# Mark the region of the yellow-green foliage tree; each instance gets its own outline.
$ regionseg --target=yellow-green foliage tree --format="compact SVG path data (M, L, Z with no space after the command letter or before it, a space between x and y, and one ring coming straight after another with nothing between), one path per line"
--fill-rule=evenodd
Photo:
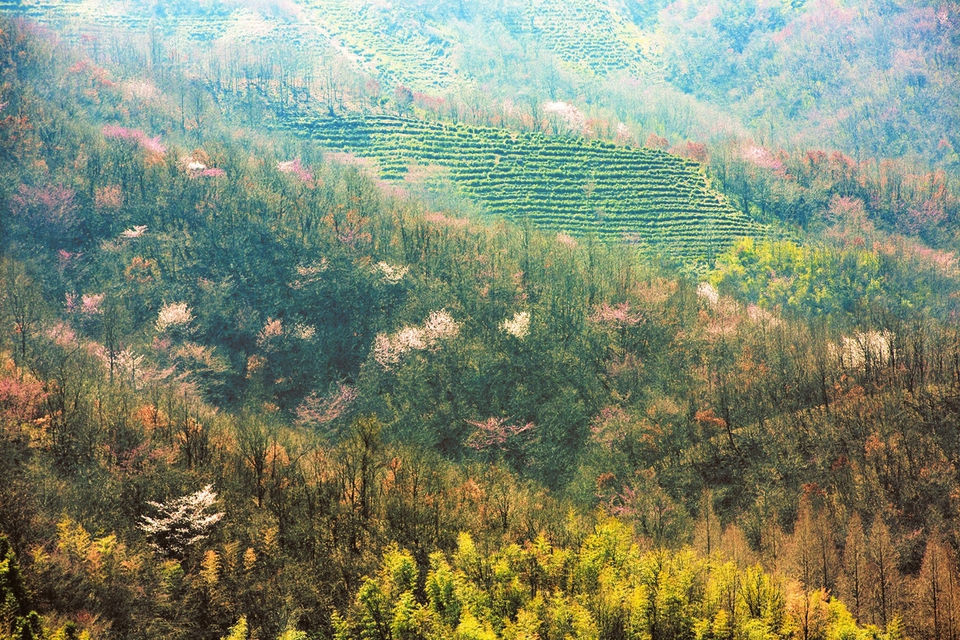
M742 567L716 554L707 559L691 550L648 549L621 520L609 519L601 521L576 549L552 547L543 537L523 546L512 544L482 554L467 533L460 536L458 550L449 557L437 552L430 557L429 567L420 568L410 553L395 547L385 552L379 573L365 580L348 612L334 616L337 640L357 638L383 640L431 638L495 639L636 638L653 640L671 638L710 639L737 638L814 640L887 638L874 627L860 628L845 606L822 590L808 591L799 584L769 573L758 565Z
M31 640L43 637L40 619L37 613L29 608L27 590L14 553L6 537L0 534L0 640Z

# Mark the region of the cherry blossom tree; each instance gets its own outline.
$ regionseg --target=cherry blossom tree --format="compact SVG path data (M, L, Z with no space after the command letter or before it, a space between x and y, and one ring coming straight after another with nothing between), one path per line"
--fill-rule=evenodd
M524 424L508 424L508 418L491 417L484 421L466 421L477 430L467 440L467 445L476 450L496 449L505 447L510 440L521 433L532 430L536 425L532 422Z
M211 512L218 495L212 489L212 485L208 485L199 491L165 502L148 502L159 514L155 517L143 516L139 528L146 533L153 548L164 555L182 560L190 547L207 538L213 527L223 518L224 512Z

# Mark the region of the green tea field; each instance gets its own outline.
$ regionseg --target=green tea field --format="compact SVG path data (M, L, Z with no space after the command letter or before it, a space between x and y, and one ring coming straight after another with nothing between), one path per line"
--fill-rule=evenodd
M493 214L512 219L529 219L540 226L577 235L592 233L605 238L626 239L691 263L710 259L740 237L764 235L767 230L732 207L722 195L710 189L699 164L658 150L617 146L606 142L400 118L389 116L329 118L302 116L287 119L283 126L313 139L325 147L375 159L384 180L402 180L411 168L436 167L447 176L461 193Z
M652 72L655 55L648 37L632 22L618 3L584 2L557 2L553 0L528 0L524 5L522 21L513 27L519 38L534 42L539 47L553 54L566 66L578 72L591 72L599 76L622 74L643 78Z
M522 0L511 11L500 13L483 6L472 7L461 17L423 10L414 4L376 0L292 0L288 2L254 4L209 2L186 6L182 3L158 4L151 15L143 13L141 3L129 1L83 0L0 0L0 12L17 12L45 24L67 26L85 33L102 29L127 29L144 32L151 28L192 40L234 43L282 42L312 53L335 53L389 87L401 84L425 93L442 93L477 80L458 63L458 56L476 44L465 25L477 20L501 31L512 44L532 56L537 52L548 54L574 73L601 77L616 73L644 79L656 73L656 54L647 34L637 27L619 4L590 0L559 2L555 0Z

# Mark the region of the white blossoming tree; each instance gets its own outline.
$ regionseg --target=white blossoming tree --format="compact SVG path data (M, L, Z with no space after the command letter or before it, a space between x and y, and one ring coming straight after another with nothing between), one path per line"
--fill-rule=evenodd
M544 104L542 108L544 113L555 118L554 127L560 129L560 122L564 125L571 134L578 135L586 135L590 133L590 128L588 125L586 115L571 103L555 101Z
M405 266L396 266L382 261L374 265L374 270L379 273L382 281L387 284L394 285L400 283L409 271L409 267Z
M717 289L712 284L705 282L701 282L698 287L697 292L698 298L705 301L712 306L718 304L720 298Z
M185 302L167 304L160 309L156 323L156 328L158 332L163 333L175 328L183 330L191 323L194 317L191 310Z
M512 319L507 319L500 323L500 329L507 334L513 336L519 340L523 340L529 335L531 318L529 312L524 311L515 313Z
M213 528L225 514L221 512L211 512L218 495L212 489L212 485L208 485L199 491L165 502L147 502L158 511L156 517L143 516L139 528L149 536L151 546L163 555L183 560L189 547L207 538Z
M442 309L431 313L422 326L405 326L392 335L380 333L376 336L373 351L375 359L383 368L388 370L400 363L405 354L413 351L432 350L439 348L441 341L454 338L459 334L460 325L446 310Z

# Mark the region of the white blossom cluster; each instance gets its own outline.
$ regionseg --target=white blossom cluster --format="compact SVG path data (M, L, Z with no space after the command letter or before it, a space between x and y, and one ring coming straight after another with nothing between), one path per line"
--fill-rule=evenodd
M719 301L719 294L715 287L709 283L703 282L699 284L697 291L697 296L711 305L716 305Z
M587 120L585 114L573 105L569 103L560 101L548 102L543 105L542 109L545 114L551 114L559 116L570 131L579 135L585 135L588 131Z
M192 321L194 317L191 310L186 303L181 302L179 303L172 303L164 306L160 309L156 323L156 329L162 333L173 327L181 327L187 325Z
M321 257L321 259L306 265L301 265L296 267L297 274L301 277L288 284L291 288L298 290L321 281L321 274L329 268L329 262L326 257Z
M875 331L858 332L851 336L842 337L839 345L831 343L829 347L829 352L832 357L840 360L841 365L849 369L863 369L868 363L878 367L888 363L892 353L892 335L888 332Z
M316 327L312 325L308 325L301 323L297 323L294 327L294 335L301 340L306 341L312 340L316 334Z
M212 489L212 485L207 485L201 490L191 494L177 498L165 503L157 502L147 502L159 512L156 518L143 516L139 528L146 533L153 548L166 555L181 558L186 554L187 548L208 537L211 530L223 517L224 513L213 513L209 511L216 501L217 495Z
M397 266L391 265L382 261L376 264L374 268L381 276L382 281L388 284L394 285L399 283L409 271L409 267L405 266Z
M143 237L146 232L148 228L146 225L138 225L126 230L120 234L120 238L125 239L134 239L138 238Z
M94 345L92 349L93 353L106 367L111 369L119 375L136 383L144 379L145 372L145 356L137 354L129 349L125 349L113 352L100 345Z
M453 338L459 334L460 326L446 310L439 310L431 313L425 323L421 326L406 326L390 336L382 333L377 335L373 349L374 359L385 369L389 369L398 364L408 352L437 348L442 340Z
M500 323L500 328L503 332L516 338L522 340L529 335L531 319L529 312L524 311L515 313L512 319L506 319Z

